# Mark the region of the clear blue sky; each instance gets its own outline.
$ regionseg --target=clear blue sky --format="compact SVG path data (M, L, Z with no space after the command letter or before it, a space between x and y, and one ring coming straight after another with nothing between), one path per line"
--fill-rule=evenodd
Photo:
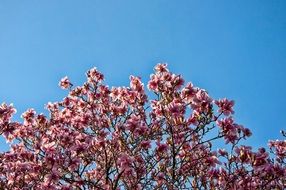
M286 1L282 0L198 1L199 0L173 1L162 0L126 1L91 0L82 1L60 0L41 1L35 0L26 1L0 0L0 102L14 103L18 111L16 120L22 112L31 107L35 108L37 112L43 112L45 104L49 101L60 101L66 93L58 88L57 84L61 77L68 75L73 82L79 85L84 81L85 77L84 73L90 68L95 66L106 75L106 83L110 85L128 85L128 77L132 74L141 76L146 84L154 65L159 62L168 62L172 71L183 75L187 81L191 81L196 85L208 90L211 95L216 98L228 97L235 100L236 120L251 129L254 134L248 142L255 146L264 146L269 139L276 139L280 137L279 130L286 129L286 19Z

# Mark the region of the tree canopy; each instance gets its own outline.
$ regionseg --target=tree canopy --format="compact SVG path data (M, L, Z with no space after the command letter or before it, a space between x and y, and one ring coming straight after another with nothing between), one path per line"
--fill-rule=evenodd
M76 86L71 83L68 77L64 77L59 84L61 88L68 90L68 95L61 101L46 104L50 115L37 114L32 108L22 114L23 122L18 122L11 120L16 111L14 106L3 103L0 107L0 132L10 145L10 150L0 153L0 189L56 189L66 190L77 189L128 190L153 189L286 189L286 140L269 141L269 147L256 150L249 145L245 145L243 140L252 135L250 129L236 123L234 119L234 101L225 98L216 100L210 97L207 91L195 86L190 82L185 84L183 77L169 71L166 64L157 64L147 84L148 90L154 93L153 99L147 96L146 89L141 81L140 77L130 76L130 87L114 87L110 88L104 84L104 76L94 67L86 73L87 81L81 86ZM215 141L225 142L225 147L217 147L213 145Z

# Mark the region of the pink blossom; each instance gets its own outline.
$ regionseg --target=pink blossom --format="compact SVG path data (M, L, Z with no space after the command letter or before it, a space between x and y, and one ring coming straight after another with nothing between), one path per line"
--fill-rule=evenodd
M160 73L167 72L168 72L167 65L166 63L158 63L155 67L155 71Z
M168 149L168 145L164 143L156 142L157 148L157 152L159 153L163 153L167 151Z
M215 103L219 108L218 112L220 112L227 116L231 114L234 114L233 108L234 104L234 101L233 100L229 101L228 99L224 98L225 99L215 100Z
M136 90L134 91L140 92L140 93L144 91L144 87L142 82L141 81L140 77L135 77L131 75L130 78L130 85L131 89Z
M62 89L67 89L71 87L72 85L67 76L66 76L60 80L59 85Z
M93 67L95 68L90 69L87 73L87 75L86 73L89 82L94 82L92 81L99 82L100 82L104 80L104 78L103 74L100 73L97 69L98 68Z
M142 140L141 145L142 148L147 150L147 149L151 148L151 144L150 141L143 141Z
M198 90L198 89L194 87L192 83L188 83L187 86L182 89L182 93L181 95L182 99L186 100L187 102L192 101L192 100L195 96Z

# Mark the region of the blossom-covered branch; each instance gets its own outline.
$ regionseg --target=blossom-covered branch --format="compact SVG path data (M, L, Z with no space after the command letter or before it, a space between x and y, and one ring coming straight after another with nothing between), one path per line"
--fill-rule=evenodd
M181 75L174 74L169 71L166 64L158 64L147 85L148 89L156 95L154 99L148 98L144 86L139 77L130 76L130 87L116 87L110 88L103 83L104 77L95 67L87 72L87 81L81 86L74 86L67 77L63 78L59 84L61 88L69 90L68 95L62 101L47 104L50 115L37 114L32 108L22 114L23 122L15 122L10 119L16 111L13 106L3 103L0 107L0 132L11 146L10 150L0 154L0 189L59 189L63 190L80 189L99 189L114 190L125 189L130 190L151 189L286 189L286 140L269 141L269 152L264 147L254 151L251 146L242 145L241 140L251 136L250 130L235 122L233 115L234 101L225 98L217 100L212 99L206 90L196 87L191 83L184 84L184 80ZM222 148L215 147L213 143L220 140L225 142L226 146Z

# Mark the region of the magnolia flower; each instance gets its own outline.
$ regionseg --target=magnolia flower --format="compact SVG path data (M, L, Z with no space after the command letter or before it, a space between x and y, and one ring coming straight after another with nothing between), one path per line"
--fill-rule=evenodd
M231 114L234 114L233 108L234 104L234 101L233 100L229 101L228 99L224 98L225 99L215 100L215 103L219 108L218 112L220 112L227 116Z
M59 85L62 89L67 89L71 87L72 85L69 80L67 76L66 76L60 80Z

